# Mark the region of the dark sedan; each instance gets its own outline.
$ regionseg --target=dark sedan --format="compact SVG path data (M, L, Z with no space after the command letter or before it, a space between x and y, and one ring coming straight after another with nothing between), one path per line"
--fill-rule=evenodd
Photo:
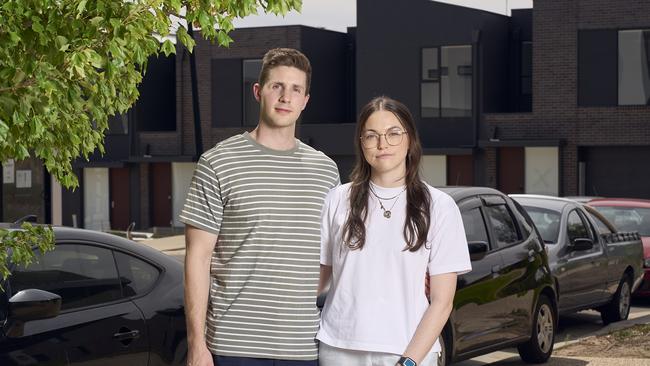
M54 231L56 239L56 249L38 257L38 261L26 267L10 267L12 274L3 285L4 291L0 292L0 365L184 365L187 351L183 299L183 270L182 263L151 248L113 235L78 229L55 227Z
M442 333L443 356L439 360L439 365L473 357L507 347L516 346L523 360L532 363L541 363L546 361L552 353L556 328L557 317L556 294L542 240L534 228L534 224L523 209L511 199L495 189L474 187L444 187L440 189L450 195L459 206L465 228L473 269L469 273L459 276L452 314Z
M595 309L601 312L602 320L606 324L627 319L630 308L630 294L639 284L643 275L642 262L642 245L637 233L621 232L616 230L610 222L592 208L568 199L537 195L510 195L526 209L547 245L550 266L558 291L558 299L560 314L567 314L586 309Z

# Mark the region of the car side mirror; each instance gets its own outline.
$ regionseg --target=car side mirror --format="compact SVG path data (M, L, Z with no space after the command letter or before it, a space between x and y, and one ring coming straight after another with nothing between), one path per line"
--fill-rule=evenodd
M570 246L570 249L576 251L580 251L589 250L593 248L594 244L593 240L588 238L576 238Z
M28 321L55 317L59 314L61 306L61 298L59 295L46 291L38 289L27 289L18 292L9 299L8 314L8 318L15 321L27 322Z
M488 243L484 241L473 241L468 243L468 247L471 261L475 261L484 258L488 251L489 247Z

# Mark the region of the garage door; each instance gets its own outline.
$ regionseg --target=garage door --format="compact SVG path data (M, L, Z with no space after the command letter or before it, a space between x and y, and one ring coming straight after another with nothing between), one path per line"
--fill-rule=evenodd
M595 196L641 198L650 199L650 147L586 147L580 149L580 161L584 163L584 170L585 194Z

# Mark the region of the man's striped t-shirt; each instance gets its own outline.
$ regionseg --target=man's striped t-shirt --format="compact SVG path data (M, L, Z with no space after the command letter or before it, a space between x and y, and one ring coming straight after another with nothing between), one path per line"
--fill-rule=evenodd
M319 276L320 226L321 209L327 192L339 183L339 174L335 163L322 153L297 140L295 149L287 151L271 150L253 140L247 132L225 140L203 154L197 165L180 219L184 223L218 235L218 241L212 256L211 267L211 284L207 318L206 336L209 349L213 354L227 356L297 360L312 360L318 357L315 335L318 329L319 313L315 303Z

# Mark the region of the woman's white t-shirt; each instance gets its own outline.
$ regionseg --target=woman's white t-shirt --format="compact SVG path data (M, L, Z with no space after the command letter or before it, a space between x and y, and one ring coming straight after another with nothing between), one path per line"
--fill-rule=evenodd
M321 233L321 264L332 266L332 282L322 313L317 339L331 346L355 350L400 354L404 352L429 304L425 294L425 275L428 269L429 275L455 272L461 274L470 271L471 267L465 233L459 209L450 196L428 185L432 200L430 228L426 244L416 252L404 251L406 244L403 234L406 210L406 192L401 193L396 199L383 201L384 207L391 212L391 218L386 218L377 198L369 192L368 213L366 224L366 241L362 250L349 250L342 242L343 227L349 211L349 183L334 188L327 196L323 207ZM385 188L370 183L378 196L388 198L399 194L405 187ZM439 353L440 347L437 340L432 350Z

